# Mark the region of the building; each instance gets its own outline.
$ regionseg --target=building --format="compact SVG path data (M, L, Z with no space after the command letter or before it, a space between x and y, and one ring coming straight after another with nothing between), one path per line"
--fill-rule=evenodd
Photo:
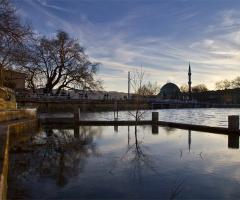
M2 77L3 75L4 82L4 86L6 86L7 87L16 90L14 89L18 89L22 90L25 89L25 85L26 75L25 73L18 72L11 70L3 70Z
M193 93L193 98L200 102L204 102L222 104L240 104L240 88L237 88L233 89L229 89L213 91L206 91L197 93Z
M159 95L158 93L158 98L159 98L163 100L170 99L178 99L180 98L180 94L181 94L179 87L176 84L172 83L168 83L164 85L161 89Z

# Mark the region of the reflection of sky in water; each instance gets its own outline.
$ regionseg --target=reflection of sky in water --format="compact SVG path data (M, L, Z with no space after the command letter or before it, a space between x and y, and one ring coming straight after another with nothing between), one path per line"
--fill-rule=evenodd
M228 127L228 115L240 115L240 109L236 108L232 109L230 108L224 109L226 108L217 109L219 108L203 108L199 109L195 108L196 109L167 109L151 110L146 113L143 120L151 120L151 114L154 110L154 112L159 112L159 120L162 121L184 123L202 125L224 127ZM81 112L81 120L114 120L114 112L112 111L110 112ZM131 120L135 119L130 116L128 111L118 111L118 120ZM47 114L46 113L39 116L42 117L73 117L73 113Z
M31 194L30 198L66 198L70 199L74 198L81 199L85 198L118 199L138 199L142 198L147 199L164 198L169 199L171 192L173 183L175 179L186 180L183 186L188 186L188 189L183 190L178 198L189 199L202 199L206 198L223 199L230 199L239 198L240 194L240 170L239 149L234 149L228 148L228 136L201 132L184 130L171 128L159 127L158 134L152 134L152 126L138 126L138 143L141 153L140 160L136 153L134 126L119 126L117 129L112 126L106 127L95 127L80 127L79 132L79 137L83 138L90 135L92 139L92 143L96 145L97 153L93 154L89 148L90 155L84 163L83 168L79 173L69 177L67 184L63 187L57 187L56 182L45 177L40 179L36 178L36 182L25 183L31 187L29 194ZM69 160L66 160L65 167L69 165ZM28 176L30 176L32 170L28 170ZM74 135L74 131L70 130L70 134ZM59 132L54 128L54 133ZM69 158L66 154L64 158Z

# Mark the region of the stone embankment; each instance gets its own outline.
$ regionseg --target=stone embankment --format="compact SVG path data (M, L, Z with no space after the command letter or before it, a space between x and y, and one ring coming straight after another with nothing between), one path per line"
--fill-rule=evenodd
M28 130L29 129L38 128L39 126L38 120L35 113L37 111L32 109L30 110L20 109L22 110L1 111L0 114L0 167L1 171L0 186L0 199L6 199L7 193L7 181L8 167L9 145L9 140L11 136L17 133Z
M125 110L134 109L135 107L135 101L118 100L118 101L111 100L83 99L50 99L44 98L45 99L30 98L23 99L19 98L18 97L17 102L20 107L30 107L37 108L38 113L51 112L57 113L58 112L74 112L74 108L79 108L83 111L111 111L115 109L116 107L116 102L118 110ZM152 103L147 101L143 101L141 104L142 107L146 109L151 109L152 107Z
M34 98L18 98L17 101L18 105L22 107L34 107L38 109L38 113L49 112L74 112L74 108L79 108L83 111L112 111L118 109L119 111L124 110L132 110L136 109L136 101L132 100L109 100L87 99L58 99L38 98L40 99ZM206 108L208 105L205 103L190 102L172 101L148 101L142 100L137 106L143 109L156 109L187 108Z

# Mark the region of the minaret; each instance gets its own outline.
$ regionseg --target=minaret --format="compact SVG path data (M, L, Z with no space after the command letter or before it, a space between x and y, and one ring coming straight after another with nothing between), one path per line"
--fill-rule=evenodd
M192 100L191 87L191 72L190 61L189 63L189 67L188 78L189 92L189 100Z

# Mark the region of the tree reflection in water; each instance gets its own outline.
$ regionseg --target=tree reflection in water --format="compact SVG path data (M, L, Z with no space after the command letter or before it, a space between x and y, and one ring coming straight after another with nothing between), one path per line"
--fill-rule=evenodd
M132 185L132 191L131 198L136 198L141 193L142 187L144 184L144 174L147 180L149 175L148 172L152 173L157 176L161 174L158 170L158 166L154 161L154 157L147 146L145 146L143 141L138 138L139 134L138 133L138 127L139 126L135 125L133 142L131 145L131 141L130 130L128 126L128 144L127 149L123 155L123 156L114 163L113 166L109 172L114 176L117 172L119 167L120 170L122 165L129 170L130 174L129 173L130 182ZM176 177L172 185L172 188L169 188L169 196L164 198L173 199L180 195L182 191L188 187L184 185L187 179L183 179ZM153 134L158 133L158 127L152 127ZM142 131L144 131L146 127L141 126ZM158 197L161 198L163 197Z
M41 160L39 164L39 168L35 170L40 173L40 178L44 179L47 177L56 180L58 186L61 187L65 186L69 177L77 175L82 171L86 160L91 153L96 154L96 147L94 143L92 143L93 139L94 138L87 134L82 135L78 138L74 137L68 130L58 130L56 131L52 131L52 134L48 136L46 144L40 154Z
M143 174L148 170L154 173L158 173L152 156L150 155L148 147L144 145L143 141L139 140L138 137L138 132L137 127L139 126L135 126L134 137L132 145L130 140L131 140L129 128L128 129L128 144L126 152L123 155L120 159L115 162L112 168L109 172L114 176L116 172L117 174L117 168L122 164L129 169L130 175L130 181L132 184L133 188L132 195L135 195L140 189L140 192L142 187L143 181Z
M73 133L73 131L69 129L55 129L49 128L42 133L34 137L29 138L26 142L20 142L12 147L10 151L11 156L9 174L9 180L8 182L10 186L8 190L8 198L14 199L29 198L29 193L28 188L23 188L20 182L26 181L30 183L37 180L45 182L46 181L55 181L58 186L62 188L68 183L69 178L77 175L82 172L87 159L91 154L97 154L97 148L93 141L93 136L101 136L102 130L101 126L94 130L94 127L81 127L81 130L78 129L77 133ZM14 171L10 169L14 167Z
M90 172L87 168L92 165L92 172L96 175L97 167L93 164L87 165L87 161L91 155L104 156L99 153L102 147L101 145L97 146L94 142L96 138L101 138L103 130L107 127L82 126L80 127L55 129L47 126L44 131L36 136L30 138L25 142L12 147L10 152L11 156L9 174L8 199L16 199L39 198L39 194L33 194L37 191L36 187L43 187L42 191L46 191L44 195L48 195L48 189L43 188L47 186L53 187L52 192L58 192L66 188L68 184L71 185L72 178L80 174L84 176L83 170ZM124 149L124 153L119 159L114 162L113 166L106 162L106 168L101 168L104 172L103 180L110 167L110 173L106 180L113 175L119 182L119 177L124 178L126 170L129 174L129 180L131 186L131 190L123 191L124 195L131 195L131 198L141 198L141 191L145 190L149 191L148 188L143 188L145 181L148 182L152 178L161 174L158 170L159 164L155 164L154 159L156 162L154 155L144 143L142 138L142 132L148 132L149 128L142 126L134 126L134 132L130 133L130 128L128 128L128 140L126 149ZM165 194L175 198L179 194L177 190L182 188L182 181L176 180L173 186L173 191L171 196L171 187ZM98 189L99 185L89 186L94 193L94 187ZM55 194L49 195L48 198L56 198ZM96 181L94 176L90 181ZM161 187L157 190L160 193ZM112 158L108 161L112 163ZM120 176L116 176L121 173L124 172ZM105 147L109 148L107 143ZM14 170L10 169L14 166Z

